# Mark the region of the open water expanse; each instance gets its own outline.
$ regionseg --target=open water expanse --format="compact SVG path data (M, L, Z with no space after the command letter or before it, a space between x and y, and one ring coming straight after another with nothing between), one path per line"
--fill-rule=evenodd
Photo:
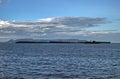
M120 79L120 44L77 44L73 43L65 44L64 43L60 44L54 43L55 44L49 43L44 44L46 43L40 44L41 43L35 44L26 44L4 43L0 43L0 79Z

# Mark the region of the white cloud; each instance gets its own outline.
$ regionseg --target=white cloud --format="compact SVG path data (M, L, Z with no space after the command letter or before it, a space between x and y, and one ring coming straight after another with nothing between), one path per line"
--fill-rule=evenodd
M46 18L44 19L40 19L37 21L44 22L50 22L54 19L52 18Z
M92 31L91 34L109 34L109 32L101 31L103 32L99 31Z
M90 31L82 30L80 31L76 31L64 32L57 32L55 33L59 35L63 35L76 36L85 36L94 35L101 34L99 35L103 34L101 35L105 34L109 34L111 32L99 31Z
M4 27L9 25L9 22L8 21L4 21L0 20L0 27Z

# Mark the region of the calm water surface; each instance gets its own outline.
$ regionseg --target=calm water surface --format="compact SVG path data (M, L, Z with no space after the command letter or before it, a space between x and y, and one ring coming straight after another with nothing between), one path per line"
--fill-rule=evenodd
M120 79L120 44L39 44L24 44L4 43L0 43L0 78L5 77L18 77L28 79Z

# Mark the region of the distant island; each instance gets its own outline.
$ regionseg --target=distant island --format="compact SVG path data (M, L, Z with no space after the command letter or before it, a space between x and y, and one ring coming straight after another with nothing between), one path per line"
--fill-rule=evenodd
M94 40L92 41L83 40L75 39L18 39L14 41L16 42L14 43L76 43L89 44L100 44L105 43L106 44L110 44L111 42L95 41Z

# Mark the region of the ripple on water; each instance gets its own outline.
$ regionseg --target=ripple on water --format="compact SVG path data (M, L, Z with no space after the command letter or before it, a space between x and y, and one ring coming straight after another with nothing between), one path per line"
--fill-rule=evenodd
M120 74L119 76L120 70L120 52L119 54L120 49L120 45L101 45L92 45L68 44L41 44L13 44L15 45L2 46L0 44L0 76L1 78L0 79L19 79L23 78L28 79L120 79Z

